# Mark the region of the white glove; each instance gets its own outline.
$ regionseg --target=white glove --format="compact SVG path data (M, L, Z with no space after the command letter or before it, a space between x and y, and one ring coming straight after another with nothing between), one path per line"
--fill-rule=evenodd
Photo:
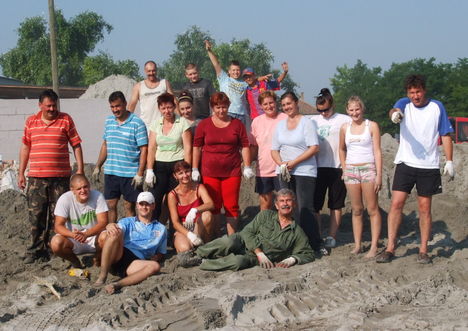
M402 112L399 110L392 113L391 118L392 122L396 124L400 123L402 120L404 116Z
M289 171L286 164L281 164L280 167L279 172L280 170L280 176L283 182L289 182L291 178Z
M200 179L200 173L198 169L199 168L192 168L192 180L195 181L199 181Z
M448 174L449 176L449 181L453 180L455 175L455 173L453 165L453 161L448 160L445 164L443 174L444 175Z
M143 176L135 175L132 180L131 185L132 185L134 189L138 189L142 185L143 181Z
M296 259L294 257L290 257L281 261L276 265L277 267L288 268L292 266L296 263Z
M264 268L269 269L274 267L274 265L269 259L269 258L262 252L256 254L257 256L257 258L261 267Z
M99 182L99 179L101 170L100 168L96 166L93 171L92 175L92 179L98 182Z
M255 174L250 166L245 166L243 170L243 176L247 179L249 179L255 176Z
M187 215L185 219L184 225L187 229L192 230L194 227L195 222L198 211L196 208L191 208Z
M203 242L201 238L194 233L190 231L187 234L187 238L190 240L194 247L195 246L199 246L203 244Z
M145 182L149 187L153 187L156 182L156 177L155 177L153 169L147 169L146 172L145 178Z

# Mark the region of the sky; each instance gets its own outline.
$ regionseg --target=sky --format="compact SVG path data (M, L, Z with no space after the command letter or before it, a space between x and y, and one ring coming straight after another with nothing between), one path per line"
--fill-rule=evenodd
M264 43L272 52L275 58L273 66L279 70L283 61L288 61L291 76L299 85L298 90L304 93L306 101L313 102L321 87L330 87L330 80L336 73L336 68L345 65L353 67L359 58L370 67L381 66L385 71L394 63L404 62L416 58L435 58L436 62L453 63L459 58L468 57L468 1L458 0L396 0L386 1L364 0L302 0L237 1L191 0L156 1L144 0L127 1L117 0L55 0L55 7L62 10L67 19L87 10L97 12L114 28L96 48L110 53L115 60L133 59L141 66L150 58L160 64L169 59L175 48L174 43L176 35L183 33L193 25L199 26L201 30L209 32L216 42L228 42L234 39L249 39L253 43ZM0 13L0 54L16 46L18 25L27 17L40 16L48 19L48 0L0 0L3 4Z

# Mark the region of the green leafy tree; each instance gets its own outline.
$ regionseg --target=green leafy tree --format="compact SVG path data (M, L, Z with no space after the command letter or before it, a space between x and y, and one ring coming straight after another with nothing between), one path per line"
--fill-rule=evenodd
M101 15L88 11L82 13L66 21L61 10L56 10L57 46L59 70L59 81L61 85L82 85L96 82L84 76L83 69L84 63L88 56L95 48L98 43L104 39L105 34L111 32L112 26L105 21ZM45 19L38 17L32 17L24 20L18 30L18 39L17 46L0 56L0 62L4 75L18 79L30 84L39 85L51 85L51 69L49 36ZM132 66L136 64L123 61L123 65ZM96 56L102 60L102 53ZM95 77L102 76L94 72ZM102 67L103 73L108 68Z
M139 68L136 62L129 60L119 61L115 62L109 54L101 51L98 55L86 57L83 66L83 80L85 85L90 85L107 77L107 76L120 74L125 75L136 80L140 80L142 78L139 74Z
M234 39L229 43L216 44L208 32L204 32L198 26L192 26L184 33L177 35L175 42L176 49L171 55L169 60L163 63L160 69L160 75L169 80L173 86L177 89L181 88L186 81L185 74L185 65L189 63L194 63L199 67L200 77L210 79L216 86L217 82L215 73L204 46L204 40L208 40L212 43L214 52L217 56L222 66L226 69L231 60L236 60L240 62L242 68L248 67L252 67L258 75L263 75L269 73L274 73L276 78L280 73L272 70L273 55L269 49L262 43L258 44L252 44L248 39L238 40ZM293 90L298 86L288 75L282 83L283 89Z

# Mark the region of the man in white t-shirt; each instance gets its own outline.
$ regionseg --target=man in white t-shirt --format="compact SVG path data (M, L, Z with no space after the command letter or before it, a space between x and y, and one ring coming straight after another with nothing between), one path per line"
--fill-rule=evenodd
M160 115L157 105L157 97L163 93L168 92L174 95L170 82L165 79L161 79L157 77L157 66L155 62L150 60L145 63L144 67L144 71L146 75L146 79L135 84L132 91L132 95L127 109L131 112L134 112L138 102L140 102L140 117L148 128L154 120L159 119Z
M90 190L90 185L88 180L84 175L76 174L71 177L70 184L70 190L62 195L58 200L54 211L55 217L55 226L54 230L56 234L52 239L50 245L54 254L71 262L73 267L78 268L83 268L82 264L77 255L88 253L96 253L96 261L99 261L100 246L97 240L98 236L105 228L108 222L108 208L103 195L99 192L94 190Z
M395 123L400 123L400 145L394 162L396 165L394 179L392 187L392 200L388 218L388 243L385 251L378 256L376 262L381 263L390 262L394 256L398 232L402 219L402 211L407 198L413 187L416 186L419 210L419 224L421 236L421 242L417 262L426 264L431 262L428 252L428 243L431 233L432 218L431 211L432 196L442 192L441 179L439 164L439 150L438 145L439 137L441 138L446 160L443 174L448 174L453 180L454 172L452 159L453 147L450 134L453 130L443 104L437 100L426 98L425 78L420 75L411 75L406 78L405 85L408 97L398 100L389 112L390 119Z

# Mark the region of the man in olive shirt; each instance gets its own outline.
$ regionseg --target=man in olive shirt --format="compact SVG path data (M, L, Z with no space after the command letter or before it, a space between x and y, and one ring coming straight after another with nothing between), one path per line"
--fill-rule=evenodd
M198 248L192 257L181 258L182 267L201 263L200 268L204 270L218 271L243 269L258 265L264 268L282 267L287 268L296 264L305 264L314 260L314 254L307 237L301 228L292 218L295 201L294 193L288 189L282 189L276 194L275 205L278 211L268 210L263 210L240 232L217 239Z

